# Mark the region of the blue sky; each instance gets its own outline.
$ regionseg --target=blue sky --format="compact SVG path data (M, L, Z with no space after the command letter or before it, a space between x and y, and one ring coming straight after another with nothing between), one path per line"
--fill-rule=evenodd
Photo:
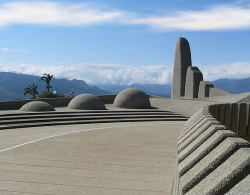
M40 75L44 73L50 73L59 78L80 79L84 80L91 84L105 83L122 84L144 83L159 84L171 84L175 45L177 38L181 36L186 37L189 41L191 48L193 65L197 65L203 72L206 80L212 80L220 78L243 78L250 77L250 0L229 0L225 1L207 0L195 0L191 1L181 0L170 1L166 0L99 0L85 1L81 0L67 1L35 1L12 1L0 0L0 71L13 71L22 73Z

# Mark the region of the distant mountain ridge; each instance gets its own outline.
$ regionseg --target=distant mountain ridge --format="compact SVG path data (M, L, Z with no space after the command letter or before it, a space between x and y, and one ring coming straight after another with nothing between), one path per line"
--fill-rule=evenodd
M239 93L250 92L250 76L249 78L239 79L229 79L227 78L223 79L219 79L212 82L216 88L220 88L230 93L235 94Z
M52 90L58 93L62 93L68 95L73 90L76 92L75 95L83 93L90 93L96 95L112 94L116 94L123 90L127 88L138 88L144 91L145 93L164 97L170 97L171 91L171 85L149 84L140 84L126 85L104 84L95 84L98 86L91 86L82 80L78 80L74 79L73 80L63 79L57 79L56 77L51 80ZM45 91L45 84L43 81L39 81L40 77L37 76L18 73L8 72L0 72L0 101L7 100L11 100L28 98L30 96L23 96L24 88L33 83L35 83L39 85L38 89L39 93ZM243 79L219 79L212 82L216 88L220 88L228 92L233 94L237 93L250 92L250 77Z
M45 82L41 81L39 81L40 77L31 75L23 74L8 72L0 72L0 100L11 100L28 98L30 96L25 96L23 95L24 91L24 88L33 83L35 83L39 86L37 91L41 92L45 91ZM89 93L93 94L98 95L108 94L109 92L100 89L94 86L90 86L83 81L74 79L74 80L61 79L57 79L56 77L51 80L51 83L52 87L51 91L56 91L56 93L62 93L66 95L70 95L68 94L73 90L75 91L75 95L83 93Z
M115 94L117 94L123 90L127 88L137 88L143 90L145 93L157 96L166 97L170 97L171 95L171 86L169 85L151 84L140 84L124 85L106 84L96 84L98 87L106 91L109 91Z

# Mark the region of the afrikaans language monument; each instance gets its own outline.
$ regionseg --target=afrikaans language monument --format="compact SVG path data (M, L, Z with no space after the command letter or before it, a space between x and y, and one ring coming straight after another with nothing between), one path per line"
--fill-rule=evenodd
M228 194L250 194L250 145L248 141L250 137L250 93L232 94L214 87L210 81L203 81L203 75L199 68L192 65L190 46L186 38L178 38L176 46L171 99L148 95L139 89L129 88L116 95L95 96L90 94L82 94L72 98L62 98L0 102L0 154L0 194L144 194L171 194L176 195L185 194L196 195L209 194L213 195Z

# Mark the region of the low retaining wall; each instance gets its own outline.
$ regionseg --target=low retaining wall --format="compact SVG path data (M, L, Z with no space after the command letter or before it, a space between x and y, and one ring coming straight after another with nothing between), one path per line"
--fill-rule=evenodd
M188 120L180 131L178 139L177 160L176 174L172 190L172 194L177 195L188 194L192 195L213 194L250 194L249 181L250 183L250 143L236 135L240 132L239 130L233 131L222 123L229 122L228 117L231 116L230 127L234 126L238 128L244 126L245 129L245 120L246 122L250 115L243 117L243 113L247 112L244 105L240 105L230 104L231 110L228 111L228 105L215 105L205 106L197 112ZM237 124L233 121L238 119Z
M220 122L239 136L250 136L250 108L249 104L244 103L236 104L238 103L234 103L232 104L218 104L210 106L209 109L210 113L214 116L214 118Z
M26 100L17 100L0 102L0 110L17 110L23 106L25 104L32 101L38 101L36 100L32 100L28 99ZM51 106L56 107L65 107L68 105L72 98L70 97L64 97L60 98L47 98L39 99L39 101L43 101L49 103ZM116 95L103 95L99 96L105 104L109 104L113 103L114 99L115 99Z

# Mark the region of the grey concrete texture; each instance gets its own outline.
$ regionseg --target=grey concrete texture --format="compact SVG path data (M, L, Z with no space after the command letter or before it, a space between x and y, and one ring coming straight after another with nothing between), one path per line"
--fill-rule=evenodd
M236 135L240 136L244 136L247 135L247 121L248 123L247 116L247 105L246 103L243 103L239 104L239 117L238 130L238 134Z
M175 52L174 68L173 71L173 78L172 87L171 98L178 98L185 95L185 88L186 76L187 68L192 65L190 47L188 42L185 38L181 37L177 40Z
M114 101L114 105L117 107L122 108L141 109L146 109L151 108L150 99L149 101L149 96L147 95L141 90L134 88L128 88L124 90L117 95Z
M175 168L175 154L178 129L182 127L183 122L169 122L164 124L143 122L139 123L130 123L79 125L50 127L26 128L15 131L0 131L0 150L10 147L45 138L46 139L1 152L0 160L1 164L0 177L0 194L6 194L13 191L16 194L40 194L100 194L108 195L113 194L117 195L138 194L148 195L159 194L170 194ZM76 131L68 135L67 133ZM91 129L90 131L81 131Z
M190 190L185 194L190 195L198 194L200 195L207 194L224 194L227 192L234 186L238 183L245 177L250 174L250 148L241 148L232 155L223 163L218 167L215 170L202 180Z
M204 122L203 120L209 119L214 120L214 119L210 114L206 114L202 113L198 115L192 122L193 123L191 123L184 128L186 129L183 129L180 133L178 138L180 142L182 141L181 138L188 134L192 129L202 124L202 122Z
M203 81L203 76L201 72L198 68L199 67L193 66L189 66L187 70L186 76L185 89L185 97L194 98L198 98L199 86L201 81Z
M236 135L232 131L228 130L220 130L215 133L201 145L182 161L178 166L179 175L181 176L183 175L193 167L203 158L207 155L216 147L223 141L228 137L235 137Z
M209 97L209 100L216 102L223 103L249 103L250 101L250 97L249 99L250 93L250 92L245 92L247 93L234 94L230 94L218 96Z
M105 110L106 108L102 100L98 97L94 95L90 94L81 94L73 98L70 102L68 106L68 108L72 109L81 110Z
M202 108L203 106L210 105L217 103L218 102L211 101L207 101L201 100L197 98L193 99L182 97L183 98L175 99L167 99L161 98L163 99L156 98L158 99L154 98L150 99L151 102L154 101L154 104L157 105L161 104L161 108L165 108L166 110L170 111L190 117ZM159 107L158 105L157 107Z
M49 104L45 102L41 101L33 101L28 103L27 103L24 105L19 109L20 111L31 112L38 112L51 111L55 111L55 109Z
M188 118L191 119L187 121L183 127L180 132L180 134L187 132L196 125L196 123L201 121L203 118L207 116L207 117L211 117L213 116L209 113L205 113L202 108L201 110L200 110L194 114L192 118Z
M248 112L247 116L248 120L247 125L247 135L250 135L250 104L247 104L247 114Z
M210 88L214 88L213 84L211 82L207 81L201 81L199 87L198 98L204 98L209 97L209 94Z
M196 165L180 178L180 188L183 194L184 194L192 188L208 175L213 171L228 158L235 152L239 149L243 147L249 147L249 142L248 142L243 139L235 137L228 137L206 156L197 163Z
M221 104L218 106L219 110L219 116L217 120L223 124L225 123L225 104Z
M201 119L199 118L203 116L203 110L201 109L198 111L187 120L185 124L180 131L180 134L186 132L184 131L188 131L188 127L189 128L197 121Z
M237 103L233 103L231 109L231 116L232 114L231 119L231 128L229 128L237 134L238 132L239 114L239 105Z
M195 139L202 133L208 129L211 125L219 125L220 123L218 121L207 118L206 118L202 120L202 122L187 133L186 136L185 136L180 139L178 139L178 152L180 152L182 150Z
M222 130L226 130L227 128L223 125L211 125L210 127L199 136L185 148L177 154L179 162L180 162L184 159L189 155L203 143L217 131Z
M224 124L227 128L231 129L231 104L227 103L226 105L225 103L225 119Z
M250 180L250 174L249 174L238 183L234 186L227 192L226 191L225 195L245 195L249 194L250 190L250 184L249 186Z
M210 88L209 91L209 97L220 96L225 96L229 94L229 93L219 88Z

